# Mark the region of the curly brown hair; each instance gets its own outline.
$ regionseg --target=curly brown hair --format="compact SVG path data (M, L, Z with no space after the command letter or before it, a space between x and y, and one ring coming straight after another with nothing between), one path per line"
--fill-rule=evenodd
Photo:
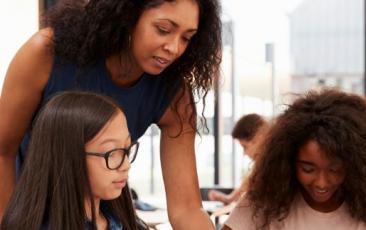
M310 140L316 140L328 156L340 159L345 167L346 176L341 188L345 195L345 201L348 205L349 212L354 219L366 222L366 107L366 100L359 96L329 89L319 92L311 91L297 99L288 108L276 121L270 129L263 146L261 157L256 163L251 179L247 196L254 210L254 216L263 217L263 221L259 226L264 229L269 226L272 220L285 218L288 214L292 202L300 190L300 185L297 179L295 168L295 163L299 148Z
M65 0L59 2L55 7L50 9L46 15L43 25L53 28L54 32L54 53L65 61L76 63L81 67L85 67L117 53L126 52L129 50L128 39L129 35L135 26L142 12L147 9L159 6L165 2L173 2L177 0L92 0L88 1L82 0ZM170 65L163 73L166 77L167 85L173 86L178 84L183 90L172 109L177 113L177 106L179 101L183 96L186 90L204 99L213 83L213 77L218 74L219 66L221 59L221 33L220 6L217 0L195 0L199 7L199 24L197 33L193 36L187 48L180 58ZM191 124L194 124L194 117L191 117ZM170 87L172 91L177 89L174 87ZM193 96L191 105L194 105ZM196 116L195 111L191 116Z

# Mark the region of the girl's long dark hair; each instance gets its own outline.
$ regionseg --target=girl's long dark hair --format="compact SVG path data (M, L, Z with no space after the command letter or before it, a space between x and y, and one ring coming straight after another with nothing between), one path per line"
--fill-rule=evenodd
M44 226L54 230L75 229L84 229L86 222L85 199L92 198L90 185L87 172L85 153L85 143L92 139L117 112L122 110L111 100L103 96L91 93L73 92L67 92L54 96L43 108L36 119L29 145L28 151L21 175L2 221L1 228L5 230L22 229L37 230ZM136 230L136 219L128 186L123 189L121 197L110 201L103 201L111 212L121 221L124 229ZM96 229L94 203L90 200L92 205L92 218L93 228Z
M254 218L261 217L258 228L267 228L272 221L285 218L288 214L292 203L300 188L296 174L295 163L299 148L310 140L316 140L329 157L340 159L345 167L346 176L342 188L345 197L345 201L348 205L348 210L352 217L366 223L366 104L365 99L359 96L334 90L327 90L320 92L312 91L300 97L281 115L277 119L269 132L251 178L247 195L254 212Z
M45 25L54 29L54 51L56 55L67 61L75 63L82 68L93 64L116 53L129 53L128 38L143 11L149 8L157 7L166 2L174 2L174 0L92 0L88 1L82 0L65 0L49 11L45 18ZM217 0L195 0L199 7L199 25L197 33L192 38L188 47L181 57L167 68L163 73L170 94L177 94L177 88L172 86L179 86L181 90L172 108L181 120L181 116L178 110L178 105L185 92L189 92L205 100L208 91L212 86L214 78L218 76L221 59L221 32L220 7ZM197 130L195 125L196 111L192 110L189 120L193 129ZM189 106L195 107L195 102L192 95Z

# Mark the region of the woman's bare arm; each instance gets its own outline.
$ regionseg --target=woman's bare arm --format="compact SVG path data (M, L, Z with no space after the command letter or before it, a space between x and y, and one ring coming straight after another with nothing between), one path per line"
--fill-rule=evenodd
M186 106L190 99L188 92L179 103L179 110L183 119L183 131L178 137L174 137L179 132L181 127L179 122L169 107L159 123L161 130L161 160L163 175L167 196L168 213L170 222L175 230L183 230L187 229L194 230L208 230L215 229L206 212L202 208L202 204L199 189L196 167L195 153L194 146L195 132L189 124L188 119L193 110L186 110Z
M0 220L2 216L15 184L15 164L16 154L21 140L26 130L30 123L35 111L39 105L43 90L46 84L52 67L53 59L51 53L52 37L52 33L50 29L45 29L38 32L29 39L19 50L9 65L4 82L0 99L0 189Z

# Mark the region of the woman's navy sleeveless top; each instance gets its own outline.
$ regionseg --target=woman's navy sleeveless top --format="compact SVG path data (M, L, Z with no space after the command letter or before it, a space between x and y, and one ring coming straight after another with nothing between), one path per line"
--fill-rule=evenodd
M111 79L106 67L105 60L101 60L96 64L86 70L80 71L75 64L63 64L56 58L47 84L44 90L41 106L56 93L72 90L90 91L106 95L114 99L122 108L126 116L129 130L133 142L143 135L147 128L152 124L158 122L172 100L173 92L177 92L178 88L178 84L173 86L167 84L163 75L154 76L147 74L143 74L136 84L128 88L122 88L116 85ZM17 168L18 170L23 161L25 152L29 141L29 131L23 138L18 156Z

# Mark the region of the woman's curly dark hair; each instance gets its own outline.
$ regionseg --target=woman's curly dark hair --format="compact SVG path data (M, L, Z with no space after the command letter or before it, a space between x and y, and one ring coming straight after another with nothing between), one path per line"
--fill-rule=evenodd
M332 89L327 89L320 92L311 91L294 101L283 114L279 116L271 128L263 144L261 157L257 161L249 184L248 199L254 210L254 217L264 217L259 225L264 229L269 226L271 221L285 218L288 214L291 204L301 188L296 176L295 163L299 148L311 140L315 140L330 158L337 158L341 160L345 168L346 176L341 188L345 195L345 201L348 205L349 212L354 219L366 222L366 103L365 99L359 96L342 92Z
M128 38L143 11L150 8L157 7L166 2L174 2L174 0L65 0L60 2L45 15L44 26L53 28L54 34L54 51L56 55L67 61L77 63L81 68L96 63L102 58L106 58L113 54L129 51ZM178 101L183 97L184 91L188 91L201 97L205 98L213 83L213 78L218 74L219 66L221 59L221 31L220 6L217 0L195 0L199 7L199 24L197 33L193 36L187 48L181 57L169 66L163 73L166 77L167 85L178 85L183 89L178 100L173 107L174 111L178 113L177 110ZM191 124L194 124L194 118L190 117ZM192 106L194 102L192 96Z

